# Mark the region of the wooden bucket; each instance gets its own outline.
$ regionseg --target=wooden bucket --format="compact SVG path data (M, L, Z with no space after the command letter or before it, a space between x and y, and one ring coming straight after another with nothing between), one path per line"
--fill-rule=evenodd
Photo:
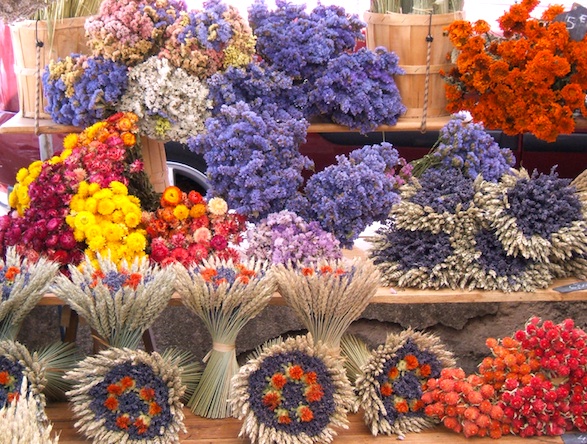
M55 23L53 41L49 41L47 22L43 21L28 20L11 24L11 36L13 48L15 65L14 69L17 79L20 111L24 117L35 118L35 104L37 97L37 87L41 88L39 92L40 103L39 110L39 118L50 119L50 115L44 111L47 103L43 96L41 82L37 83L37 75L41 76L49 61L65 57L73 53L82 54L88 54L89 50L87 46L84 25L87 17L78 17L60 20ZM37 67L37 56L36 43L37 39L44 44L40 51L40 59Z
M169 184L169 179L166 162L166 156L164 142L143 136L141 138L141 148L145 171L149 178L155 192L162 193Z
M407 109L403 117L412 118L422 118L424 113L425 99L425 90L428 49L427 37L429 33L433 38L430 49L428 102L426 117L441 117L449 114L446 109L445 84L440 72L448 72L453 65L450 62L450 54L453 48L445 31L448 26L455 20L460 20L464 18L462 11L448 14L411 14L389 13L384 14L365 12L364 19L367 24L366 35L367 48L372 49L382 46L398 54L400 67L404 70L406 74L395 76L395 80L401 95L402 101Z

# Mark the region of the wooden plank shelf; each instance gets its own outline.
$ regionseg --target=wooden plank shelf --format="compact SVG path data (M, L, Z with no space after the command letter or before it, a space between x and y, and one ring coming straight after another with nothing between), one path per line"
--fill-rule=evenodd
M238 437L242 421L232 418L218 420L208 419L196 416L186 407L184 422L189 432L180 434L180 442L187 444L249 444L250 440ZM516 436L505 436L497 441L487 438L465 438L464 435L457 434L439 425L438 427L418 433L411 433L406 435L402 442L408 444L473 444L497 442L501 444L564 444L562 437L545 437L523 438ZM78 434L74 426L75 421L71 419L71 411L68 403L50 403L46 409L47 414L53 425L54 432L60 434L59 444L90 443L91 441ZM375 444L398 443L398 436L372 436L363 422L362 414L349 414L349 428L345 430L337 429L338 436L333 440L333 444L346 444L369 443Z

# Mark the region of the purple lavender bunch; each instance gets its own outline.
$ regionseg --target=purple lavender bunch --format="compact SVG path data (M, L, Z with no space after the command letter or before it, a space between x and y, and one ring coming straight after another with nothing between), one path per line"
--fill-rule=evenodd
M505 174L509 173L511 169L515 164L515 158L510 148L502 148L498 145L490 134L486 132L482 123L466 122L464 114L456 114L440 131L438 140L429 154L414 162L414 175L419 176L428 167L445 169L450 168L459 168L468 176L474 180L480 174L486 181L497 182Z
M203 155L208 167L207 171L210 184L209 196L221 196L227 201L228 205L240 214L245 214L253 222L285 208L288 201L293 198L303 181L302 170L312 167L312 161L299 153L299 146L304 142L308 124L306 120L293 117L285 111L274 105L268 105L257 112L244 102L238 102L230 106L223 106L218 115L206 121L206 132L190 139L187 144L191 150Z
M398 186L405 179L400 175L406 171L395 172L402 163L397 151L390 143L384 142L379 145L366 146L352 152L347 156L337 156L337 163L310 177L301 196L290 203L290 209L295 211L307 220L317 220L323 229L334 234L343 247L352 247L353 242L366 227L376 221L381 221L386 219L392 206L399 201Z
M52 70L54 65L49 65L45 70L42 77L44 92L47 98L48 104L46 110L56 123L75 126L86 127L106 118L115 113L118 103L128 86L128 69L126 65L100 56L91 57L74 54L70 56L75 66L72 70L59 73Z
M317 71L324 68L331 59L346 51L353 50L357 40L364 40L361 32L365 24L355 15L348 15L342 7L332 5L328 6L319 5L308 14L305 10L305 5L294 5L284 0L276 0L276 10L270 11L263 0L257 0L249 9L249 22L257 40L256 48L258 54L271 64L297 80L313 79Z
M398 65L399 59L395 53L387 51L383 46L372 51L363 47L358 52L342 54L330 61L326 68L312 85L309 95L309 105L305 115L310 117L317 116L323 116L335 123L359 130L363 133L371 132L381 124L395 125L399 117L404 113L406 109L401 100L400 94L393 76L405 73Z
M307 265L323 260L338 259L342 257L340 242L330 233L324 231L316 221L307 222L295 213L287 210L270 214L245 233L248 244L243 253L248 257L255 257L276 264L300 263Z
M257 64L253 62L244 67L229 67L226 71L216 73L209 79L208 84L210 90L209 97L213 102L213 114L218 113L223 105L232 105L240 101L247 102L252 109L259 109L267 104L274 104L294 115L301 113L293 104L296 100L293 79L282 72L262 62Z

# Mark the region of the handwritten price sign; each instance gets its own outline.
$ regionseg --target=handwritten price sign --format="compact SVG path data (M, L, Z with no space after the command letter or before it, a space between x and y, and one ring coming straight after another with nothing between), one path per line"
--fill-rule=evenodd
M570 35L571 39L577 41L581 41L587 32L587 8L582 6L577 3L574 3L570 10L559 15L555 18L555 21L560 21L565 22Z

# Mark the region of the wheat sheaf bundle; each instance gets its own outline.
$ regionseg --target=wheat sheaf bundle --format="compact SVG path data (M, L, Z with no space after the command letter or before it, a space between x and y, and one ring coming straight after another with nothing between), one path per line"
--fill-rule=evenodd
M292 307L299 319L303 322L315 341L324 343L336 349L339 347L340 339L351 323L358 318L367 306L381 284L379 271L370 260L356 258L352 260L346 259L337 259L320 262L314 267L306 267L301 264L277 265L275 271L278 284L278 290L288 305Z
M61 275L57 277L51 290L88 322L93 329L112 347L137 348L143 334L167 306L174 291L175 267L169 266L162 268L149 262L148 258L137 258L131 265L123 262L120 266L107 258L99 258L96 265L88 257L79 267L69 265L70 276Z

